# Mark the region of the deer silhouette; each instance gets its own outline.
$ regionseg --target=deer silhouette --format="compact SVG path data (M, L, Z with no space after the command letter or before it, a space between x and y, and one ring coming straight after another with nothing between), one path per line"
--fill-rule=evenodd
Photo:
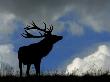
M19 66L20 72L20 76L22 76L22 64L27 65L27 69L26 73L28 77L29 76L29 72L31 64L34 64L36 71L36 75L39 76L40 76L40 67L41 59L49 54L49 53L52 49L53 48L53 44L54 44L63 38L63 36L52 35L53 27L51 24L49 28L46 27L46 23L44 23L45 27L45 29L43 29L39 28L32 20L32 22L31 26L27 26L25 29L24 27L25 33L21 34L24 38L43 38L40 42L31 44L26 46L20 47L18 51ZM30 34L28 30L32 30L30 29L36 29L40 31L39 33L41 34L39 36L33 35L31 32Z

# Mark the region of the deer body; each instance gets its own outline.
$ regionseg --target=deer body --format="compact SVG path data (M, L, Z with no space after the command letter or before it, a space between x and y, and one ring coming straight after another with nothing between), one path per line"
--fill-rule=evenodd
M51 43L51 45L44 43L40 43L42 42L38 43L35 43L28 46L26 46L19 48L19 53L18 51L19 55L18 56L19 60L22 60L23 64L28 64L28 63L32 64L36 63L36 61L46 56L47 54L48 56L48 54L51 50L53 46Z
M23 37L28 38L39 38L44 37L44 39L37 43L34 43L27 46L20 47L18 53L19 64L20 72L20 76L22 76L22 64L27 65L27 69L26 73L28 77L29 73L29 72L31 64L34 64L36 71L36 75L40 75L40 67L41 59L49 54L50 51L52 50L53 46L55 43L63 38L62 36L52 35L51 33L53 29L53 27L49 27L51 28L47 30L49 31L46 31L46 26L45 24L45 29L41 29L35 25L34 21L32 25L35 27L29 28L27 26L27 30L32 29L37 29L41 31L44 31L45 33L43 36L40 32L41 36L35 36L29 33L25 30L25 31L27 34L22 35ZM25 35L27 36L24 36Z

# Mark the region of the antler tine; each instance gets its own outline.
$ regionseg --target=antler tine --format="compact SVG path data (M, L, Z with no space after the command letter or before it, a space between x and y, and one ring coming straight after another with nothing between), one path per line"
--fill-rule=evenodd
M43 36L41 32L39 32L41 36Z
M48 33L50 31L49 27L48 29L47 27Z
M54 26L50 25L49 24L50 28L48 28L48 31L51 32L53 31L53 27Z
M32 26L34 26L30 29L36 29L44 32L48 32L46 30L46 23L44 23L45 25L45 29L43 29L39 28L32 20Z
M28 38L27 37L23 35L27 35L24 33L22 34L21 34L24 38Z
M37 27L35 23L34 22L33 20L32 22L32 26Z
M50 30L52 33L53 29L53 25L51 25Z
M23 29L29 30L30 28L29 27L31 26L27 25L26 28Z
M34 22L33 20L31 24L33 26L27 25L25 29L24 27L25 30L36 29L40 30L40 29Z
M26 36L24 37L30 38L34 36L25 30L26 34L25 33Z
M47 23L43 22L45 26L45 29L44 29L46 32L46 24Z
M23 37L28 38L37 38L46 37L40 33L42 35L40 36L36 36L31 34L26 30L25 29L26 35L25 33L21 34Z
M25 29L26 35L25 33L21 34L23 37L28 38L29 34Z

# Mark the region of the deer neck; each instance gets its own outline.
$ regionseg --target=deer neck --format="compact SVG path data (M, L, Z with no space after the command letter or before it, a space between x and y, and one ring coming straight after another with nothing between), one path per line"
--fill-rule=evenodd
M40 43L46 46L53 46L53 43L49 40L43 39Z

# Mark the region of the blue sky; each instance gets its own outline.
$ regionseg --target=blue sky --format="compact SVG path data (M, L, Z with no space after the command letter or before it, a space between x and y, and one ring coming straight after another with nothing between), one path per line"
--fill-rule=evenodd
M60 41L54 45L53 49L49 54L42 62L41 68L43 71L50 70L57 70L61 67L65 67L63 68L67 67L65 66L66 67L62 66L66 64L64 63L70 59L70 61L72 61L71 58L72 57L78 56L75 54L78 54L82 52L87 48L91 47L92 45L97 44L103 42L109 42L110 40L110 35L109 37L110 33L108 32L103 32L99 33L95 32L91 29L90 29L87 27L84 28L85 32L84 34L79 36L75 35L71 35L73 34L69 32L68 31L69 26L67 25L65 25L65 29L61 32L59 33L55 33L58 35L62 35L64 40ZM36 42L39 42L38 39L26 39L21 36L21 35L24 31L22 27L26 27L21 23L19 22L18 21L17 26L22 29L20 29L16 30L14 34L12 36L12 44L16 47L14 48L15 52L17 52L19 48L20 47L24 45L28 45ZM68 16L65 16L59 20L61 21L65 21L70 20L75 18L70 18L72 19L68 18L73 16L71 16L72 13L70 12ZM79 55L78 55L79 57L81 56Z
M41 69L42 70L44 71L49 70L66 69L67 65L68 64L76 57L81 57L85 54L87 57L88 53L87 54L88 50L89 49L94 51L96 47L95 46L93 50L93 45L98 45L97 47L99 46L98 44L102 45L110 42L110 22L109 24L110 18L110 14L109 9L110 1L108 0L82 0L84 1L78 0L68 0L70 1L62 0L52 0L55 2L54 3L50 0L41 1L37 0L27 0L29 1L23 0L15 1L11 0L9 4L9 2L4 0L5 1L0 0L0 35L0 45L9 44L10 44L15 48L10 52L14 52L17 54L18 49L22 46L31 44L35 42L39 42L41 40L37 39L26 39L21 36L21 35L24 31L23 27L24 28L28 23L29 26L32 20L33 20L41 27L43 27L43 22L46 22L49 26L49 24L53 24L55 28L53 34L60 35L64 36L62 40L55 44L52 50L47 57L46 57L42 60ZM11 59L7 60L10 61ZM3 6L6 5L8 6Z

